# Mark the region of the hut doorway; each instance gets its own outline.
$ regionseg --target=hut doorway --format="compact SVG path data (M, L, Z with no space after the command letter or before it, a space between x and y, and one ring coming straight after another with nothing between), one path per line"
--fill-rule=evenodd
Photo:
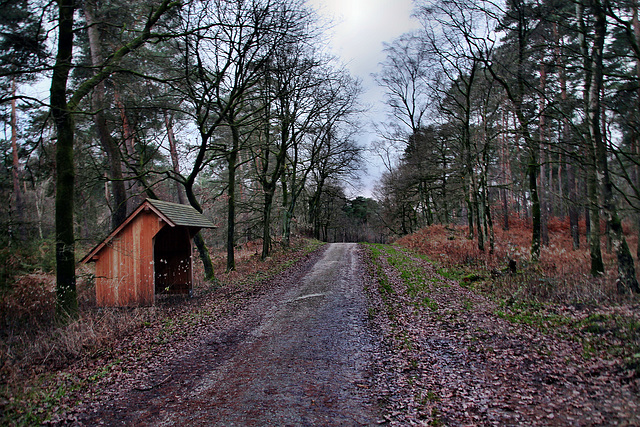
M189 294L192 288L192 248L191 237L188 228L184 227L173 227L165 226L156 235L154 241L154 270L155 294Z

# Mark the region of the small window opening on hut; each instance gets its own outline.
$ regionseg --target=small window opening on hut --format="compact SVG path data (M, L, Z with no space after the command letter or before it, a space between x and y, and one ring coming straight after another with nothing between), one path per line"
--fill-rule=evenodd
M159 231L155 238L154 249L155 285L155 294L190 294L192 287L192 251L191 240L188 229L183 227L177 228L165 227Z

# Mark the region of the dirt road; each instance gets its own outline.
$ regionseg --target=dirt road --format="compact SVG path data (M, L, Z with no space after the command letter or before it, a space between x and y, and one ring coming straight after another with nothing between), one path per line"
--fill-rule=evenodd
M226 327L215 331L187 353L166 361L166 368L156 372L145 381L148 386L133 388L95 411L90 417L80 421L84 424L125 425L223 425L227 426L278 425L375 425L378 414L366 394L367 377L376 343L367 328L366 301L362 287L363 268L355 244L330 244L318 261L307 269L289 277L272 292L259 297L235 317Z

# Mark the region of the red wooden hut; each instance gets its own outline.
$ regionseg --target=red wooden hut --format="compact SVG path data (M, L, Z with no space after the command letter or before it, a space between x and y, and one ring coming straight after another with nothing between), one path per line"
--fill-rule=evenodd
M201 228L214 228L213 223L192 207L158 200L147 199L119 226L103 241L84 257L81 262L96 261L96 287L97 305L102 306L142 306L154 304L156 293L187 294L191 292L193 281L192 256L193 238Z

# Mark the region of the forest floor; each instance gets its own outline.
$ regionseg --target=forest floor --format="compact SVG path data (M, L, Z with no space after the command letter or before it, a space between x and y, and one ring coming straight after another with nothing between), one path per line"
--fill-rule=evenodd
M400 247L377 245L368 247L370 269L375 277L369 290L369 312L374 328L382 337L384 351L376 371L376 393L385 412L384 419L396 425L640 425L640 381L638 375L638 353L628 354L636 348L616 334L633 330L636 334L640 321L638 305L604 306L515 303L500 301L474 290L469 281L450 279L451 269L438 269L435 264Z
M35 360L10 363L5 355L2 370L7 383L0 385L0 422L8 425L59 424L183 424L206 419L210 424L261 425L267 417L292 425L640 425L640 309L634 297L613 303L547 302L496 295L488 284L500 281L444 266L399 245L342 245L331 245L315 250L309 245L279 253L263 264L248 250L237 272L220 276L220 287L200 287L194 299L164 301L144 316L137 314L111 338L91 342L65 359L56 346ZM119 315L102 311L93 314L104 319ZM272 413L274 405L284 407L279 416ZM500 270L498 276L521 275Z

